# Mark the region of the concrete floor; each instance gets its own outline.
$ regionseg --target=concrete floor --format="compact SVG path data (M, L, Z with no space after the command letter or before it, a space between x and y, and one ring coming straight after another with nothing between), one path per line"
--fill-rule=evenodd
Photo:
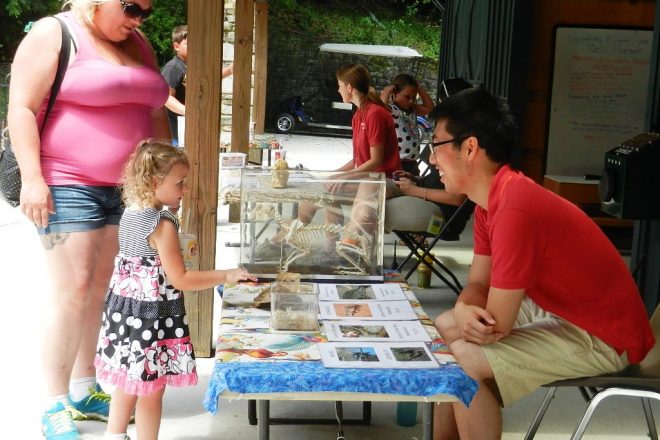
M0 324L5 341L0 370L2 379L3 425L1 438L39 439L43 384L41 375L38 329L48 307L44 300L48 282L43 254L35 230L18 211L0 202L0 291L5 299L3 317ZM248 424L246 401L221 401L219 415L213 416L204 410L202 403L213 365L213 359L198 359L200 382L196 387L168 390L165 395L163 420L160 439L168 440L229 439L257 439L257 428ZM641 403L635 399L618 398L604 404L595 415L584 439L647 439ZM290 164L302 163L310 169L333 169L347 161L351 153L350 139L289 136L283 139ZM540 440L568 439L586 406L576 389L559 390L536 437ZM371 426L344 426L345 439L417 439L421 437L421 425L408 428L398 426L395 421L395 403L374 403ZM504 433L502 438L506 440L521 439L546 391L539 390L504 411ZM469 229L458 242L442 242L434 251L464 282L469 267L472 239ZM271 417L334 417L333 403L328 402L274 402L271 406ZM434 277L431 289L417 289L415 275L409 281L428 314L434 316L452 306L455 295ZM300 426L273 426L270 431L272 440L336 438L336 425L304 425ZM238 240L238 225L226 223L226 209L222 207L219 214L217 268L235 267L237 259L236 249L225 249L224 242ZM86 439L102 439L105 425L99 422L82 422L79 426ZM361 404L345 404L345 417L360 417ZM385 240L386 267L391 260L394 237L389 235ZM653 407L657 415L660 406L654 402ZM130 427L129 434L135 439L134 428ZM220 302L216 301L216 322Z

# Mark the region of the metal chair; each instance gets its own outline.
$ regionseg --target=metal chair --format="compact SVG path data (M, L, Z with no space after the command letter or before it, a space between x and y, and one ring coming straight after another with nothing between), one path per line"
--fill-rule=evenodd
M614 374L563 380L556 381L546 385L549 389L530 426L525 436L525 440L533 439L552 399L558 387L578 387L584 398L588 402L588 406L571 439L576 440L581 439L598 405L608 398L617 396L640 397L646 420L650 438L654 440L658 439L657 431L650 403L651 399L660 401L660 342L660 307L657 307L650 322L656 339L656 344L643 361L637 365L631 365L622 371Z
M444 205L440 205L411 196L403 196L387 200L385 210L385 230L393 233L408 247L409 253L400 264L397 264L396 270L401 272L406 264L412 260L413 265L404 276L407 280L417 268L421 262L428 258L432 260L431 269L446 285L458 295L462 289L462 285L452 271L430 252L439 240L452 241L458 240L476 206L467 198L459 207ZM434 214L444 214L445 219L438 233L434 235L427 232L429 221ZM429 244L425 246L425 240L430 240Z

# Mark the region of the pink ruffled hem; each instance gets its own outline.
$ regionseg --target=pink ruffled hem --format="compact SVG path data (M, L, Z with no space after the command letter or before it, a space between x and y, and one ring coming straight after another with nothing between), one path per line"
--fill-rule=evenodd
M116 386L122 389L126 394L142 396L149 395L163 388L167 385L176 387L195 386L198 382L198 376L196 372L162 376L152 381L147 382L141 381L137 381L129 379L126 372L113 370L109 365L101 361L98 355L95 360L95 365L97 369L97 378L102 381Z

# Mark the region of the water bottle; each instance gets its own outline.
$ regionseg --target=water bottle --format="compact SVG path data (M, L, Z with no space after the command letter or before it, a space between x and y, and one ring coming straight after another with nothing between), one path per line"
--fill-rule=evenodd
M431 273L432 275L431 267L433 263L432 255L431 253L426 256L424 261L419 264L417 268L417 273L418 287L426 289L431 287Z
M417 402L398 402L396 410L396 421L399 426L410 427L415 425L417 420Z

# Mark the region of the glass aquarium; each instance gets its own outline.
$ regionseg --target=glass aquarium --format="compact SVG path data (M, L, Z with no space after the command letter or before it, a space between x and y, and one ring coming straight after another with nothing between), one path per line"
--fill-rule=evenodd
M384 174L371 172L338 172L273 169L248 169L243 170L240 193L241 219L240 261L242 266L263 280L274 280L278 273L287 272L300 274L302 280L321 282L382 282L384 206L386 189Z
M271 315L270 326L272 331L277 332L315 332L319 331L318 317L319 313L319 292L317 283L307 283L273 282L271 285Z

